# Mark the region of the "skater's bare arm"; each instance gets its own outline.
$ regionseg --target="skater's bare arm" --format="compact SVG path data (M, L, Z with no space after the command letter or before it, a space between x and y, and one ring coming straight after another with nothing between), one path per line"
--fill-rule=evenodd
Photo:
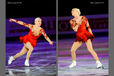
M32 24L28 24L21 21L19 21L15 19L11 19L8 21L12 22L19 23L17 24L23 25L31 29L33 26Z
M41 28L41 30L40 30L43 35L45 38L49 43L49 44L53 45L53 41L50 40L50 39L45 32L45 30Z

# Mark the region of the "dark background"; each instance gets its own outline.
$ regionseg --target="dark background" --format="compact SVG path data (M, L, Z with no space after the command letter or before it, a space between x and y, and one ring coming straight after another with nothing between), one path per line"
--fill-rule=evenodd
M108 12L108 0L59 0L58 3L59 4L58 7L59 9L58 10L59 16L71 16L71 12L72 8L79 8L82 14L82 15L86 15L99 14L107 14Z
M32 0L34 1L30 0L6 0L6 16L7 18L12 17L29 17L44 16L56 16L56 0ZM58 0L58 12L59 16L71 16L71 9L74 8L79 8L81 11L82 15L98 14L104 14L108 13L108 0ZM22 2L22 4L16 3L18 4L14 4L10 2ZM7 3L9 2L12 4Z
M52 16L56 16L56 0L6 0L6 16L7 18L14 17L12 18L16 17L14 18L27 17L36 17L41 16L39 17ZM22 3L19 3L20 2Z

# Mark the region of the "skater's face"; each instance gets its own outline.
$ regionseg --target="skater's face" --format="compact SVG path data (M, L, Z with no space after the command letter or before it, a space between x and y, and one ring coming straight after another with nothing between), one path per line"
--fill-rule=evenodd
M72 9L71 13L73 17L74 16L79 16L79 12L75 9Z
M42 22L43 21L39 18L35 21L35 26L36 24L39 28L41 26Z

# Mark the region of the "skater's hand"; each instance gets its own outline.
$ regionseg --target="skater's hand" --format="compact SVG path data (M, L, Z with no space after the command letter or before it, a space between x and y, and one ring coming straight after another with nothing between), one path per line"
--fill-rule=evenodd
M52 41L48 43L51 45L53 45L53 41Z
M73 20L70 20L70 24L73 24Z
M13 19L9 19L10 23L11 22L15 21L14 22L17 20Z

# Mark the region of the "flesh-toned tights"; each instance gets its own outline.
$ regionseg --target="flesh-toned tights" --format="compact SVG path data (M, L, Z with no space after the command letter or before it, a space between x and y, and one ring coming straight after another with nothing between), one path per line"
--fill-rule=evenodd
M72 60L75 61L76 61L76 53L75 55L76 50L80 47L83 42L77 41L78 42L74 42L71 48L71 52ZM92 43L90 39L89 39L85 42L87 47L87 48L90 53L91 53L95 60L99 60L99 59L96 53L93 48Z
M24 45L20 52L13 56L14 60L15 59L27 53L26 59L29 60L31 54L33 50L33 47L30 42L28 42L25 44Z

